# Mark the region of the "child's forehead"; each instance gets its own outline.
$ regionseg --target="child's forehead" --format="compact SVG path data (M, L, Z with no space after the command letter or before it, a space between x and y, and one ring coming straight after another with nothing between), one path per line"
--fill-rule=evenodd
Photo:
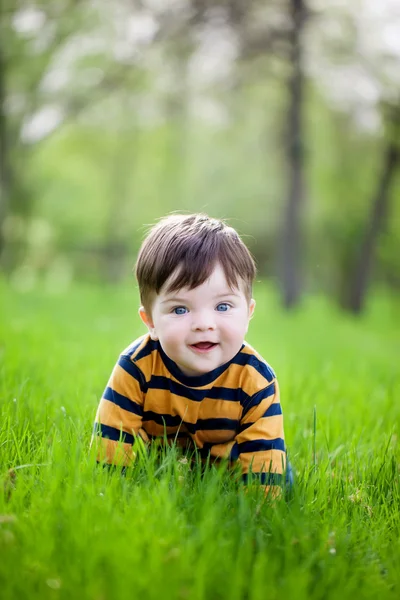
M244 281L238 277L238 285L230 285L223 268L221 264L217 263L210 275L205 281L196 286L182 286L178 287L174 286L174 282L182 275L178 268L176 269L167 280L160 291L160 295L167 296L174 295L172 296L186 295L198 292L209 291L218 294L225 295L230 294L237 295L243 293L245 285Z

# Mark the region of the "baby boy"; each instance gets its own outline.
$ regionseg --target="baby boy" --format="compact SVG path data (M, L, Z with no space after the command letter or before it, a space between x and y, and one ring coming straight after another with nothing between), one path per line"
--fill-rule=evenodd
M274 372L268 364L244 339L255 308L252 286L256 271L253 258L235 230L221 221L202 214L168 216L153 227L141 246L135 268L142 302L138 312L149 333L133 342L120 356L114 368L98 408L95 425L95 438L99 443L99 461L130 467L134 462L133 444L138 436L147 444L158 438L177 443L181 448L195 447L202 458L212 461L227 460L240 466L243 479L256 478L273 494L279 493L286 467L286 454L278 383Z

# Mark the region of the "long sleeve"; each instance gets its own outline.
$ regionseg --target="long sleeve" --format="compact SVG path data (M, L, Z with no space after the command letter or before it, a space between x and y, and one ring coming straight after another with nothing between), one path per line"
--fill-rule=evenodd
M116 464L122 466L129 466L134 459L133 446L136 435L147 441L147 436L142 428L143 406L143 391L145 383L142 373L136 365L127 356L121 356L114 368L98 407L95 420L92 444L96 444L98 460L109 464Z
M236 436L236 443L232 450L232 455L236 455L241 466L244 481L248 480L250 473L266 486L266 491L277 486L281 486L283 482L283 476L286 466L286 452L284 439L283 420L280 399L278 382L275 378L269 385L251 397L244 407L240 424L239 432ZM275 495L279 491L278 487L271 492Z

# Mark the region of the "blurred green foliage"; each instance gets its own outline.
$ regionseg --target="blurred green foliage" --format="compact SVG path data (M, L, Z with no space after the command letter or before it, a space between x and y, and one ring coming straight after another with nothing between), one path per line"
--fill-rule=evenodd
M126 244L127 251L123 258L127 275L148 225L170 211L205 211L216 217L226 218L238 229L257 258L261 273L271 276L274 272L284 193L282 154L274 135L273 124L265 125L265 131L257 131L260 122L254 116L245 114L242 119L221 130L195 121L184 133L171 124L116 134L102 130L70 126L41 145L31 162L30 184L35 191L36 203L35 217L49 228L48 262L61 255L70 257L79 276L101 278L102 260L101 250L111 220L115 227L109 234L114 241ZM305 217L305 246L310 288L335 292L360 242L369 215L371 190L375 186L379 168L380 141L365 135L355 137L344 117L331 114L314 91L308 117L310 125L307 147L309 162L307 169L308 198ZM400 259L400 203L395 201L400 182L399 175L392 191L392 211L384 232L380 239L376 281L395 283ZM185 152L180 153L171 148L178 137L184 137ZM256 114L257 98L253 98L252 111ZM35 249L32 247L31 260L35 265Z
M39 278L53 281L55 286L67 286L74 279L115 282L129 277L135 255L148 225L170 211L201 211L227 219L238 229L255 255L261 275L279 279L280 249L289 177L287 145L289 54L290 2L264 4L254 0L241 7L234 2L178 0L169 7L150 2L101 4L63 0L57 3L44 1L37 3L5 3L3 8L0 83L2 166L1 174L0 233L4 238L3 265L19 288L30 288ZM396 23L397 10L384 2L376 14L365 0L359 12L331 1L322 6L310 1L306 7L306 30L302 40L305 84L302 97L305 197L301 220L305 291L323 291L342 300L352 283L362 241L371 218L374 195L379 186L384 150L397 131L384 106L395 105L400 84L395 67L400 59L394 46L384 46L386 29ZM399 289L400 245L400 175L397 167L389 188L388 215L374 246L374 282ZM376 25L368 46L362 44L372 22Z

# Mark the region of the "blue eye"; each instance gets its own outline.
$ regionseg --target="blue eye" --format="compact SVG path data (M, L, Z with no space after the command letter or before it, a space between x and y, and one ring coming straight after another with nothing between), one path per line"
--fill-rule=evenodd
M186 313L187 311L188 310L184 307L180 306L173 309L172 312L177 315L182 315Z
M220 312L225 312L229 310L230 306L229 304L225 303L221 303L217 305L216 310Z

